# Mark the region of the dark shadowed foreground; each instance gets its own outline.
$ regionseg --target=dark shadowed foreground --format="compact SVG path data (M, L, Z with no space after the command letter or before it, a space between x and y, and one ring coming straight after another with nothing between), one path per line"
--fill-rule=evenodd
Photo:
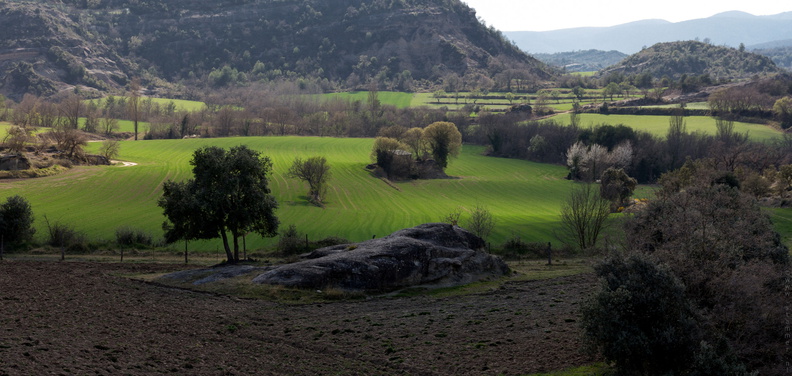
M591 293L595 278L589 274L538 281L510 282L497 290L481 294L441 298L428 296L400 298L377 298L361 301L305 305L287 305L258 300L247 300L163 287L129 279L120 275L176 271L184 265L116 264L33 262L0 262L0 375L85 374L189 374L193 375L308 374L515 374L555 370L592 362L579 352L578 304Z

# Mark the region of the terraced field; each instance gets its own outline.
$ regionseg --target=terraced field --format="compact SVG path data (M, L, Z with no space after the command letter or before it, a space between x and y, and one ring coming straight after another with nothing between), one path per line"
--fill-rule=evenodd
M459 159L453 160L447 172L455 178L389 184L371 175L364 167L368 164L372 140L294 137L241 138L138 141L122 142L120 159L136 162L138 166L79 167L58 176L29 180L5 182L0 186L0 199L15 194L24 195L33 205L39 235L45 232L43 217L73 225L93 238L113 239L116 227L134 226L159 235L163 217L155 202L161 194L161 184L168 179L181 180L191 177L189 162L192 152L200 146L215 145L226 148L240 144L245 144L271 157L274 165L271 187L280 205L278 215L283 225L294 224L312 239L333 235L358 241L386 235L395 230L441 219L457 207L471 208L478 203L487 206L496 218L497 228L489 240L498 244L513 234L518 234L528 241L554 241L553 231L557 224L557 212L572 183L563 179L566 171L563 167L481 156L481 147L465 146ZM308 204L305 199L307 187L295 180L284 176L293 158L325 155L334 169L326 208L322 209ZM251 236L247 243L250 249L271 244L274 240ZM196 246L205 250L215 250L219 242L205 242Z

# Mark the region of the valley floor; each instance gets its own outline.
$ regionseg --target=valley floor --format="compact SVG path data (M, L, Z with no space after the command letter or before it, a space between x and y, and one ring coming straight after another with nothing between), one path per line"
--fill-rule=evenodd
M535 281L513 281L487 293L449 297L418 296L316 304L290 305L167 288L123 277L143 273L161 273L183 269L184 265L80 263L76 262L0 261L0 375L61 374L130 375L153 374L232 375L267 374L410 374L414 375L489 374L512 375L563 369L595 361L580 353L579 303L592 293L596 282L593 273Z

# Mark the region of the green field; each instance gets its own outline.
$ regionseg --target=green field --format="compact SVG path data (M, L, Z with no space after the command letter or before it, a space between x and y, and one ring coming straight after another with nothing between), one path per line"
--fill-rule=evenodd
M143 97L142 100L147 100L151 99L152 103L156 103L163 107L167 106L171 102L173 102L175 106L177 111L183 111L192 112L199 111L205 108L206 106L204 102L186 100L176 99L161 98L149 97ZM101 99L91 100L87 100L84 102L92 102L97 104L97 106L102 107L105 99Z
M608 115L584 113L580 115L580 122L581 126L585 127L603 124L617 125L621 124L629 126L637 130L645 131L658 136L664 137L668 129L670 116ZM735 131L742 133L748 132L750 138L757 141L761 141L773 139L781 137L783 133L776 129L764 125L747 123L735 122ZM697 131L712 135L716 134L715 118L704 116L690 116L685 118L688 133ZM560 114L550 118L563 124L569 124L570 120L570 114Z
M45 233L43 216L72 225L92 238L112 240L116 228L124 226L138 227L159 236L163 217L155 202L161 194L161 184L168 179L182 180L191 177L189 159L196 148L208 145L227 147L245 144L271 157L274 164L271 186L280 206L277 213L283 225L295 224L312 239L335 235L358 241L386 235L398 229L439 220L457 207L472 208L478 203L488 207L497 220L496 229L490 240L497 245L513 234L518 234L526 241L556 241L553 235L561 202L573 183L562 179L566 174L565 167L481 156L482 147L465 146L462 155L451 163L448 172L454 179L404 182L391 185L373 176L363 168L368 162L372 139L344 139L287 137L133 141L122 142L120 159L140 163L132 167L106 166L79 167L57 176L21 181L3 182L0 186L0 199L16 194L24 195L32 204L40 237ZM306 185L283 176L294 157L325 155L334 169L325 210L309 204L305 201ZM249 249L272 244L272 239L248 239ZM214 250L220 242L204 242L199 248Z
M394 106L398 108L406 108L412 106L413 99L416 94L403 92L379 91L378 94L378 99L382 104ZM369 91L357 91L355 92L346 92L322 94L319 97L326 99L339 99L351 101L359 101L364 103L368 102Z

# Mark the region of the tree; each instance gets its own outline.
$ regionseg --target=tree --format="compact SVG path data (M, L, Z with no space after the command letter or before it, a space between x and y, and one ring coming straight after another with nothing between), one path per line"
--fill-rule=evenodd
M576 86L572 91L573 95L576 97L578 101L580 101L584 98L585 94L585 90L581 87L580 86Z
M113 159L117 157L120 151L120 144L118 140L112 140L108 139L108 140L103 141L100 147L99 151L100 155L104 156L109 160Z
M477 204L472 211L469 219L466 223L465 228L477 236L483 239L489 236L494 228L495 222L491 212L485 207L483 205Z
M276 234L279 222L274 213L278 205L268 187L268 175L272 167L270 159L244 146L236 146L227 151L218 147L206 147L196 150L190 163L193 167L194 178L184 183L175 183L168 181L158 204L163 209L172 229L172 237L211 239L221 237L229 263L239 261L239 237L248 232L255 232L263 236L272 236ZM233 254L229 245L228 232L233 243Z
M427 153L426 148L426 143L423 137L423 129L418 127L414 127L407 130L402 136L401 140L409 149L413 156L415 160L423 160L425 154Z
M458 155L461 149L462 139L461 134L454 123L446 122L436 122L431 124L424 129L423 136L432 155L436 163L444 170L448 165L449 157L454 157Z
M67 127L75 130L79 128L79 121L80 117L84 116L85 111L85 107L79 95L72 93L65 97L60 103L59 108L60 115L65 122Z
M606 360L614 362L621 375L656 375L673 374L673 371L688 367L698 344L698 338L693 308L685 295L685 287L668 268L643 255L633 255L626 259L617 254L597 265L595 269L602 282L599 291L582 307L582 324L588 349L594 353L602 355Z
M610 82L603 90L603 98L608 97L612 100L615 95L620 95L622 92L622 88L617 83L613 82Z
M409 169L404 172L404 166L399 161L397 154L398 153L407 149L407 146L395 139L386 137L377 137L372 148L371 159L376 162L377 166L383 169L389 179L397 177L404 177L409 173Z
M780 122L783 129L787 129L792 127L792 97L786 97L779 99L774 103L773 110L778 118Z
M562 235L571 240L582 250L586 250L595 246L600 233L604 229L606 220L610 212L610 202L602 198L595 188L593 184L580 184L571 191L564 204L561 209L561 215L560 215Z
M611 202L611 211L616 211L632 194L637 184L636 179L630 177L620 168L607 168L600 177L600 193L601 197Z
M309 187L308 196L308 200L316 205L321 206L326 192L326 184L331 176L330 167L325 157L311 157L304 161L299 157L295 159L287 174L290 177L299 179L308 183Z
M129 89L128 112L133 122L134 128L134 140L138 141L138 123L140 119L140 95L141 87L139 78L133 78L130 84Z
M34 221L32 209L28 201L18 195L7 198L6 202L0 205L0 243L1 249L4 249L6 244L19 245L32 239L35 230L32 226Z
M119 129L119 127L118 120L114 118L108 117L104 117L99 120L99 121L101 128L105 135L110 135L114 131L118 129Z

